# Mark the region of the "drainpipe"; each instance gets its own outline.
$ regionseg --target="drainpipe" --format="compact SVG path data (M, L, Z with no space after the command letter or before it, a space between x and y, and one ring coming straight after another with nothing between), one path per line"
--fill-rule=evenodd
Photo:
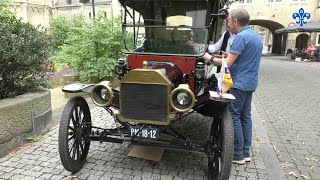
M92 0L92 4L93 16L94 21L95 19L95 4L94 0Z
M308 48L311 43L312 45L312 34L313 33L309 32L309 37L307 42L307 46Z

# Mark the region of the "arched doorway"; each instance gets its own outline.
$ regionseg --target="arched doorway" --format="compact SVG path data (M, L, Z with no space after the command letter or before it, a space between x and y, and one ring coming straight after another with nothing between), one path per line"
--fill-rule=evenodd
M309 36L309 35L302 33L304 34L299 34L296 39L295 49L296 48L302 49L308 47L308 41L310 37Z
M251 25L258 25L264 27L268 29L272 32L273 36L272 36L273 38L271 48L272 46L272 53L276 53L279 54L283 53L284 54L286 48L286 44L281 42L283 41L283 38L286 42L287 37L286 35L284 36L277 34L274 33L275 30L285 27L283 25L277 22L271 20L259 19L253 19L248 23ZM285 45L282 45L283 44Z

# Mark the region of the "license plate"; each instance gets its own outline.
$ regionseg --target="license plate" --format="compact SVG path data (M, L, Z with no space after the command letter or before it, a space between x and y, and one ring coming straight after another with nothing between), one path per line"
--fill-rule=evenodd
M147 127L145 127L140 130L141 126L129 126L129 134L131 137L135 136L141 138L153 139L157 139L161 136L160 135L159 129L155 128Z

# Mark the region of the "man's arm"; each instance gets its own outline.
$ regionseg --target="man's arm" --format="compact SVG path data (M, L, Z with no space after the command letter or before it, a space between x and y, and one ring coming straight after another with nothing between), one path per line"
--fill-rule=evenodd
M214 53L219 50L220 50L221 46L222 46L223 38L226 32L224 32L220 39L219 40L219 41L212 45L209 45L208 48L208 52L210 53Z
M204 59L208 61L210 61L215 64L217 65L221 65L222 63L222 59L220 58L215 58L214 55L211 55L207 53L206 52L204 56L201 57ZM240 54L230 53L229 53L226 59L226 60L228 67L231 67L233 63L234 63L236 59L239 55Z
M226 60L228 67L231 67L239 55L240 54L229 53L226 59ZM223 64L222 63L222 59L220 58L213 58L213 63L219 65Z

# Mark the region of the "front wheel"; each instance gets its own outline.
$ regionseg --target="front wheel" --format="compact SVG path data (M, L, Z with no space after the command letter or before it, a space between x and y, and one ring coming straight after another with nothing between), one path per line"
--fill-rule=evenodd
M59 149L60 159L65 169L71 172L76 172L81 169L85 162L89 151L90 143L89 136L91 132L91 116L89 107L87 103L83 97L72 97L68 102L64 109L60 122L58 144L59 142Z
M226 107L223 112L217 116L213 117L213 121L211 125L211 128L209 141L209 145L212 149L208 152L208 180L222 180L229 179L230 174L232 165L234 141L234 137L233 122L229 111Z

